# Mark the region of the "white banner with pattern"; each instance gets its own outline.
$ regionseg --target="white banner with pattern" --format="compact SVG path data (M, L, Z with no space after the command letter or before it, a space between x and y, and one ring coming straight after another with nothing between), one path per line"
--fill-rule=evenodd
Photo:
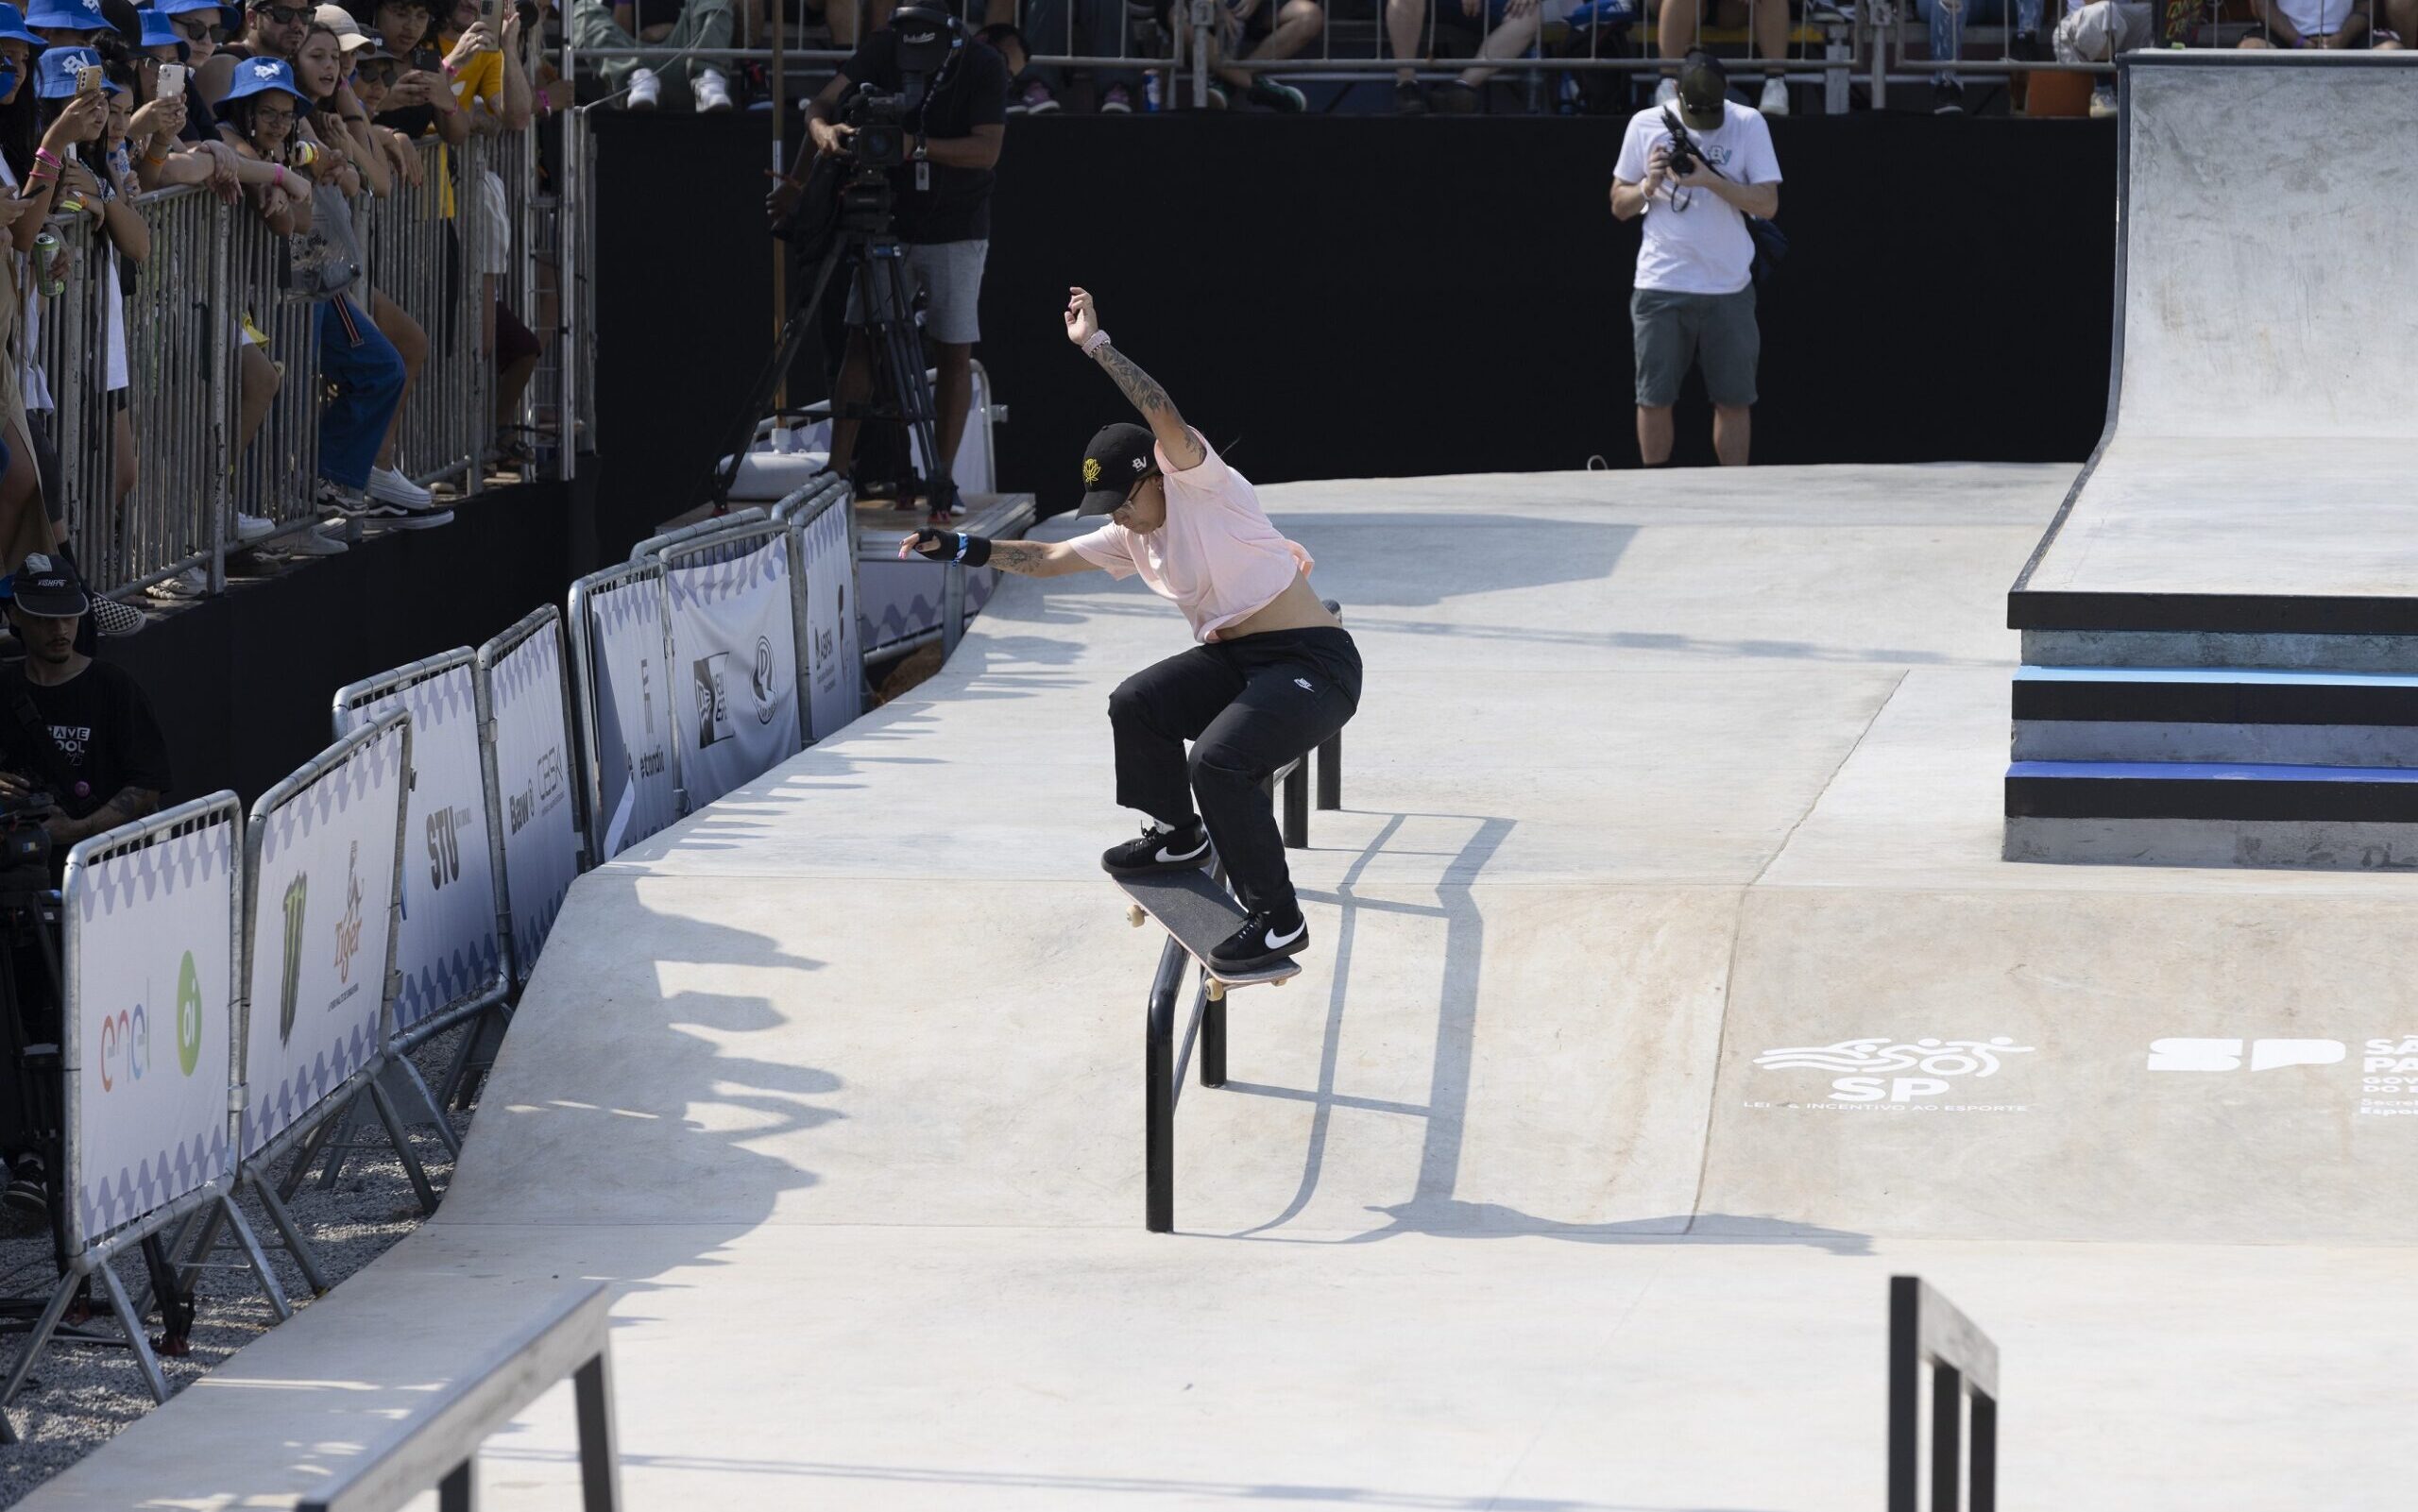
M253 820L259 841L248 964L243 1078L248 1095L239 1121L239 1158L249 1159L272 1138L306 1115L367 1062L378 1046L395 891L400 807L403 801L404 727L399 723L383 729L299 791Z
M806 599L809 700L812 738L819 741L834 734L860 713L862 672L861 646L854 591L855 566L849 506L844 500L818 515L799 531Z
M486 674L494 733L494 761L504 827L503 857L517 976L525 981L578 871L580 840L570 785L566 691L559 620L553 618L490 664Z
M753 550L726 560L683 565L668 561L666 572L682 734L682 774L692 811L788 759L800 749L794 625L786 533L775 533Z
M400 977L394 1015L394 1030L403 1032L450 1007L486 994L501 981L502 959L472 665L467 660L399 691L389 691L340 716L340 734L400 706L411 715L413 778L408 796L396 966Z
M230 1169L229 1100L233 1036L231 1021L238 816L230 801L217 818L189 832L105 857L71 875L66 901L73 921L68 961L76 1102L71 1240L79 1248L217 1179Z
M677 788L671 761L673 715L664 654L661 587L650 575L617 584L584 597L589 649L588 685L593 693L600 794L599 807L600 862L658 831L678 818Z

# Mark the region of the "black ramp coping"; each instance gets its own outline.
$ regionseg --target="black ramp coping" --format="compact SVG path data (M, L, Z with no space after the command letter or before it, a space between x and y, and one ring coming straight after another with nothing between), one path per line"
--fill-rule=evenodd
M2005 783L2005 813L2008 818L2054 818L2418 823L2418 769L2352 768L2176 763L2016 762L2009 767Z
M2013 683L2013 714L2016 720L2214 724L2418 726L2418 677L2323 673L2307 674L2158 670L2025 669Z
M2260 635L2418 635L2418 597L2220 594L2018 589L2008 594L2008 626L2013 629L2101 632L2191 632Z

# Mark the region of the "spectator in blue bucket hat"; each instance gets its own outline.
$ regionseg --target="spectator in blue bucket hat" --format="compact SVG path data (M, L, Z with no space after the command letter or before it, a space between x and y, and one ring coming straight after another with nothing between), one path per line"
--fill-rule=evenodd
M102 33L113 29L103 8L102 0L35 0L26 16L26 25L50 46L84 46Z

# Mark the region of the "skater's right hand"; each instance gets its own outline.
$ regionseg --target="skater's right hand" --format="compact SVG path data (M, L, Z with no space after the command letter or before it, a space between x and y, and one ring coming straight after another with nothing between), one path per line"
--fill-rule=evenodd
M1100 329L1100 320L1093 297L1081 287L1071 287L1069 302L1063 315L1068 340L1079 347Z

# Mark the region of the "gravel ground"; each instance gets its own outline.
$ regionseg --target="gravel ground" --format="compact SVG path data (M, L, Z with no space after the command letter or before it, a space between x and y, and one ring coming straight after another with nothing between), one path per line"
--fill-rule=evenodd
M0 1448L0 1508L11 1504L152 1408L153 1401L128 1351L54 1343L45 1350L26 1385L7 1408L25 1442ZM336 1189L322 1191L315 1174L288 1204L330 1281L339 1284L413 1230L422 1217L408 1178L390 1149L354 1152ZM200 1272L190 1356L161 1361L172 1392L179 1391L273 1326L273 1317L248 1268ZM0 1296L43 1298L55 1274L47 1232L0 1236ZM266 1250L290 1302L307 1307L310 1294L298 1269L275 1241L275 1229L248 1190L239 1202ZM433 1039L412 1057L433 1090L439 1085L464 1028ZM415 1130L414 1142L424 1168L441 1194L451 1174L451 1161L432 1130ZM115 1267L131 1296L140 1297L145 1280L139 1253L120 1259ZM20 1332L0 1339L6 1360L13 1363L26 1336ZM457 1137L468 1130L469 1113L448 1111ZM213 1258L241 1262L239 1251Z

